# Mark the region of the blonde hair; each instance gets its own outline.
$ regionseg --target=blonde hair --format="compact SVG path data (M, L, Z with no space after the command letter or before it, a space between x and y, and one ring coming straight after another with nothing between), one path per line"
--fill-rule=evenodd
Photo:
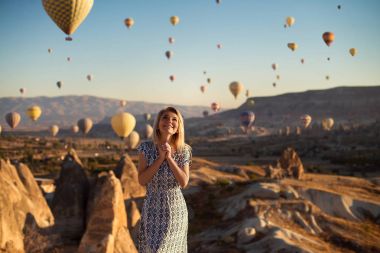
M178 119L178 128L176 133L171 137L171 141L172 143L178 151L183 150L185 146L184 122L183 118L181 114L176 108L172 107L167 107L159 112L155 120L153 130L154 130L153 135L153 140L156 145L158 144L160 139L161 135L159 128L159 123L161 119L161 118L165 112L171 112L177 115Z

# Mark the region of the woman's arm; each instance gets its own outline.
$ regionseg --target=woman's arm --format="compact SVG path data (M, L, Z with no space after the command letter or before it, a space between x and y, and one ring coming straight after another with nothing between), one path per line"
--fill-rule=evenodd
M143 153L139 153L138 172L138 180L140 184L144 186L151 181L151 180L158 170L165 159L165 155L161 155L155 160L151 166L147 167L147 162L145 157Z
M182 170L171 156L167 156L167 160L170 168L172 171L175 177L181 188L185 188L187 185L189 181L189 165L187 164L185 164L183 169Z

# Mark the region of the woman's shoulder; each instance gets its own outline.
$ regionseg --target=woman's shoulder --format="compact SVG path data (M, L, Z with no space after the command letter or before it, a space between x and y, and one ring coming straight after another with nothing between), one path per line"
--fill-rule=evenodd
M154 142L151 140L145 140L147 141L142 141L139 145L137 149L139 151L145 151L153 148L154 146Z

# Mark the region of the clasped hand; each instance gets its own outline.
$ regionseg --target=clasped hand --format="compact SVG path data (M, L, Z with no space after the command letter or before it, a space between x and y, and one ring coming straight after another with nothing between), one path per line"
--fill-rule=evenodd
M166 142L166 143L159 145L159 156L161 157L165 157L165 159L171 158L172 156L172 149L169 143Z

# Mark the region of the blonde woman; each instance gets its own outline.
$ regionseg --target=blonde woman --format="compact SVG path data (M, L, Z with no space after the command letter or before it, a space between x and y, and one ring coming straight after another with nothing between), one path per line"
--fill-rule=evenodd
M160 111L154 124L153 140L141 143L138 149L139 154L138 175L139 183L147 187L147 195L145 199L142 211L139 235L139 243L138 248L140 253L182 253L187 252L187 242L188 216L187 207L181 191L189 182L189 169L191 162L191 150L190 146L184 143L184 124L183 119L179 111L172 107L168 107Z

